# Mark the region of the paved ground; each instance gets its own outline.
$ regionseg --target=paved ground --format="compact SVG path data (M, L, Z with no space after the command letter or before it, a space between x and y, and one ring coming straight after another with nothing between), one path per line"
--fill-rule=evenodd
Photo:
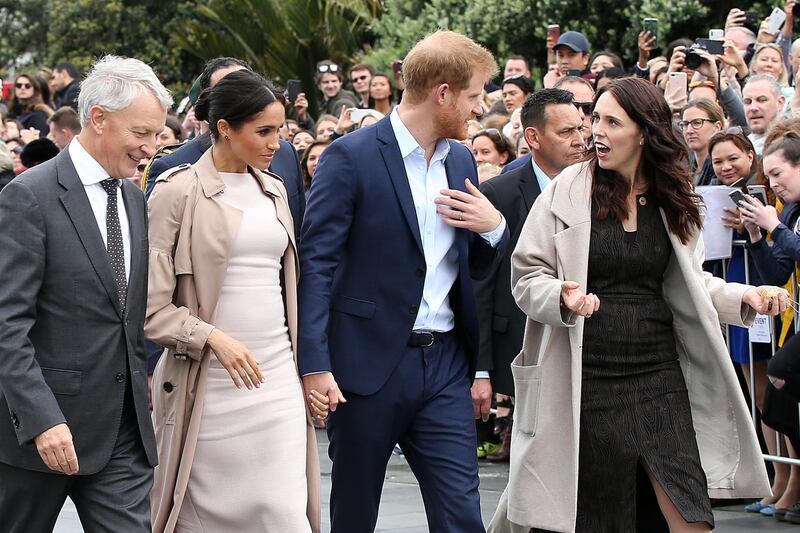
M422 501L414 478L404 460L399 457L392 457L388 470L384 489L377 530L382 532L423 533L427 531ZM716 526L715 533L750 533L760 531L796 531L800 533L800 527L779 523L772 519L745 513L741 505L715 509ZM480 473L481 498L484 521L488 524L507 480L507 469L505 465L482 464ZM73 505L68 501L60 517L55 530L56 533L81 533L82 529ZM319 445L323 476L323 494L327 494L330 489L330 463L326 454L327 440L324 432L318 432ZM324 497L323 518L323 531L329 530L328 508Z

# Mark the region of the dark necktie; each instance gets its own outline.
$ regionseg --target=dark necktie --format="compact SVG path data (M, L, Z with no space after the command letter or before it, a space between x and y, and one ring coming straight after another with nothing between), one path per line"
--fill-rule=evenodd
M118 179L106 179L100 183L108 195L106 215L107 239L107 250L117 285L120 305L123 312L125 311L127 288L127 279L125 267L125 258L122 234L118 211L117 194L120 184Z

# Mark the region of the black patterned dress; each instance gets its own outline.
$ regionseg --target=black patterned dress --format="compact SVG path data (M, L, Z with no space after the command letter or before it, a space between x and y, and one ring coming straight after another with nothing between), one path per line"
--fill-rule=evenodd
M638 230L628 233L613 215L599 221L593 204L587 292L596 294L601 301L599 311L585 321L584 333L577 522L577 531L583 533L652 532L667 528L644 468L651 470L686 521L714 524L704 473L700 461L685 381L679 364L674 335L672 314L662 295L663 277L672 254L672 247L658 208L645 194L638 197Z

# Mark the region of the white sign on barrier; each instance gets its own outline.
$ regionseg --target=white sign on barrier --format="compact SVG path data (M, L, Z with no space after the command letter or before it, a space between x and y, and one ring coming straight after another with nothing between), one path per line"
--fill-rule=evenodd
M752 343L771 343L770 317L765 315L757 314L754 323L749 329L749 338Z

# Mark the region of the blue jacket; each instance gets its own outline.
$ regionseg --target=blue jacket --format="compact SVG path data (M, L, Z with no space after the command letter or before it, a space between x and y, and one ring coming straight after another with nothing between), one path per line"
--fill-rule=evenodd
M784 285L790 278L794 269L795 262L800 261L800 237L789 227L797 218L800 205L795 203L786 204L779 217L781 222L772 233L773 242L772 246L763 238L756 243L749 243L747 247L750 251L757 271L763 283L780 286Z
M337 140L327 148L321 159L312 184L299 249L300 260L298 364L302 375L331 370L341 389L361 395L372 395L383 386L405 351L421 302L426 269L417 217L401 153L390 122L387 116L374 126L360 129ZM490 247L485 239L458 228L454 245L458 252L459 274L448 296L455 316L455 330L470 361L470 376L475 374L478 351L478 320L470 273L477 278L485 277L506 248L509 240L507 229L497 249ZM450 140L450 151L445 163L449 187L465 191L464 178L478 184L476 167L473 157L463 145Z

